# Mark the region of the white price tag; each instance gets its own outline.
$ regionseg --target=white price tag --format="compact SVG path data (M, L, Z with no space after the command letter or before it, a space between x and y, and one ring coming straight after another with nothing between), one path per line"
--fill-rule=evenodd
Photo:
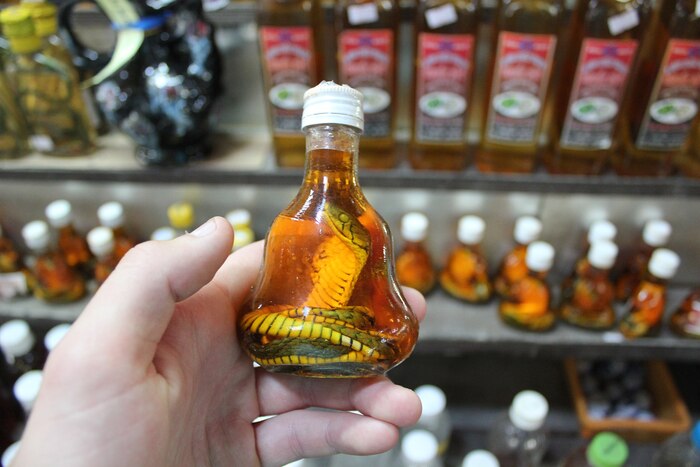
M33 135L29 137L29 141L32 148L40 152L51 152L55 148L53 141L50 136L44 135Z
M434 29L457 22L458 18L455 7L450 3L426 10L425 14L425 18L429 28Z
M202 7L204 12L210 12L220 10L226 7L230 2L230 0L202 0Z
M349 5L347 10L349 23L353 25L363 24L377 22L379 19L379 13L377 7L374 3L368 3L370 4Z
M13 273L0 273L0 298L5 299L9 299L17 296L24 295L28 292L28 289L25 275L21 272L15 272Z
M608 18L608 27L612 35L616 36L639 25L639 16L636 9L631 9L617 15Z

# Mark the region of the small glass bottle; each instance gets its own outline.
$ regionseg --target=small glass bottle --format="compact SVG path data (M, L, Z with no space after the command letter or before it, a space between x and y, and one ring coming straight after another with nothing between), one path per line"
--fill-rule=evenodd
M435 436L430 431L419 429L414 429L407 433L403 438L401 442L401 450L399 460L399 467L442 467L443 463L438 453L438 442Z
M29 325L25 320L13 319L0 326L0 348L9 367L9 374L12 383L22 375L32 370L36 370L42 368L46 356L40 341L38 341Z
M480 245L483 239L485 228L485 222L480 217L469 215L461 218L458 223L457 236L460 244L455 247L449 255L445 266L440 275L440 283L443 289L453 296L471 303L478 303L488 301L492 295L492 287L488 275L488 265Z
M548 446L548 435L543 426L549 410L549 406L545 397L536 391L526 390L520 392L515 396L507 413L503 414L493 425L488 434L488 450L496 456L500 464L505 466L532 467L539 466Z
M616 316L613 305L614 299L614 287L610 277L610 270L615 263L618 252L618 247L610 241L605 240L592 243L589 249L585 263L580 266L575 277L568 287L562 288L559 315L562 320L570 324L584 328L597 330L608 329L615 325Z
M664 248L658 248L653 252L649 261L648 269L643 280L637 286L628 303L626 313L620 324L619 329L624 336L630 338L642 337L655 334L659 330L665 309L666 301L666 282L674 276L680 263L680 257L674 252Z
M657 451L652 458L651 467L672 467L676 466L689 467L700 467L700 422L696 422L694 426L690 431L679 433L666 440Z
M114 239L114 254L118 261L132 248L138 243L125 231L124 226L125 218L123 204L114 201L105 203L98 208L97 212L97 216L101 225L112 230Z
M44 337L44 346L47 352L48 353L52 352L60 342L65 336L70 329L71 325L66 323L62 323L53 327L48 331Z
M629 449L625 440L615 433L609 432L602 432L595 435L589 444L576 450L567 457L562 464L562 467L623 467L628 459Z
M174 203L167 208L167 215L171 226L177 233L179 235L186 233L192 226L194 222L194 209L191 203L184 202Z
M445 394L439 387L432 385L422 385L415 389L415 392L421 400L422 410L419 420L414 428L427 430L435 436L438 442L438 456L444 456L448 450L451 434L452 436L452 424L450 415L447 409L447 400Z
M91 264L93 258L89 250L86 239L77 232L73 224L73 216L71 203L66 200L56 200L48 205L45 210L45 214L50 224L58 233L58 249L64 257L66 262L69 266L78 270L85 274L90 274Z
M670 317L669 323L670 329L680 336L700 339L700 289L696 289L690 293L676 311Z
M531 216L523 216L518 218L515 224L513 233L516 244L512 250L505 255L494 280L494 288L497 294L501 297L505 297L513 284L527 276L527 266L525 261L527 246L534 241L538 240L542 230L542 224L540 220Z
M13 386L13 393L28 416L33 408L39 393L43 377L43 370L31 370L19 377L15 382Z
M226 220L230 223L234 230L234 239L232 249L233 252L254 242L255 240L255 234L251 227L251 212L245 209L235 209L226 214Z
M555 325L555 315L551 308L551 292L546 280L547 274L552 266L555 252L553 247L546 242L538 241L532 243L527 247L526 260L528 275L512 286L508 293L501 301L498 309L501 319L507 324L523 329L534 331L547 331Z
M486 450L481 449L477 449L470 452L465 456L461 464L461 467L500 467L500 464L496 456L490 452Z
M418 324L401 291L395 276L391 238L387 224L367 201L357 181L357 162L360 134L363 128L362 94L349 86L323 82L305 93L302 124L307 137L307 159L303 183L295 199L276 217L268 231L262 267L245 308L239 311L239 332L241 345L253 360L270 371L317 377L365 377L384 373L408 357L417 341Z
M426 295L434 288L436 281L436 275L431 256L426 247L424 242L426 238L429 224L428 218L423 213L413 212L404 215L401 220L401 236L404 241L404 245L396 257L396 267L397 277L401 285L411 287Z
M29 272L24 266L21 257L14 244L9 238L3 235L2 227L0 225L0 299L9 299L18 296L27 294L29 290L28 282L30 281Z
M587 256L591 245L596 242L601 241L608 241L613 242L617 234L617 228L613 223L607 220L599 220L593 222L589 227L585 240L583 244L581 256L577 259L571 272L562 282L561 287L562 290L567 290L571 288L574 281L587 265Z
M641 243L626 264L623 270L618 277L615 286L615 296L618 301L626 301L631 295L643 277L646 272L648 263L653 251L657 248L665 246L667 244L673 229L670 224L663 220L651 220L646 223L643 229Z
M87 239L90 250L95 257L94 270L94 277L98 286L102 285L116 267L119 261L116 255L115 248L115 240L111 229L106 227L100 226L92 229L88 234Z

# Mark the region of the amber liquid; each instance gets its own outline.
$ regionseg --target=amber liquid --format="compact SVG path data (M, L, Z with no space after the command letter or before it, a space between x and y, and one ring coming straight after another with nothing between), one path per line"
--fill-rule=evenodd
M21 258L12 241L8 238L0 235L0 273L10 273L19 271L21 266Z
M527 245L521 245L519 244L504 257L499 268L499 270L494 280L494 287L495 291L499 296L503 297L507 296L512 285L525 278L528 274L528 269L525 261L526 257Z
M127 252L137 244L136 240L129 236L122 227L118 227L113 229L114 241L115 246L114 249L114 256L117 260L117 261L124 257Z
M618 277L615 286L615 298L619 301L623 302L629 299L647 272L647 266L654 249L648 245L642 244L637 252L631 257L623 270Z
M698 119L695 124L695 128L692 132L691 142L687 150L680 159L678 164L680 169L685 176L696 178L700 178L700 119Z
M696 338L700 339L700 290L695 290L688 295L678 309L674 312L669 321L670 328L677 334L683 337Z
M608 271L594 268L586 259L575 278L568 284L563 287L562 294L562 302L559 312L562 319L570 324L584 328L598 330L611 328L615 322L615 312L613 307L614 293L614 287L610 280Z
M76 232L72 225L69 225L59 229L58 236L58 246L59 250L64 257L66 262L69 267L79 269L84 272L88 272L90 268L90 263L92 259L92 255L85 239Z
M445 266L440 275L440 283L443 289L456 298L472 303L481 303L489 300L492 295L492 286L488 276L488 265L479 245L458 245L449 255Z
M97 259L94 266L94 277L96 282L98 286L104 283L108 277L114 270L118 264L119 260L114 254L110 254L105 257Z
M421 242L407 242L399 253L396 258L396 271L399 282L402 285L414 288L424 294L428 293L434 288L436 281L436 273L432 263L432 259L425 247Z
M551 300L551 292L546 280L546 273L535 273L530 271L527 277L512 285L507 296L499 304L499 315L503 322L517 328L538 332L547 331L555 325L555 315L550 308Z
M58 303L76 301L85 295L85 284L83 280L74 269L69 266L62 255L57 252L50 252L37 256L33 271L36 283L32 284L35 297L45 301Z
M619 327L620 332L626 337L631 338L643 337L656 334L659 329L665 308L666 300L666 285L664 281L654 277L649 274L637 287L632 295L630 302L629 309L621 321Z

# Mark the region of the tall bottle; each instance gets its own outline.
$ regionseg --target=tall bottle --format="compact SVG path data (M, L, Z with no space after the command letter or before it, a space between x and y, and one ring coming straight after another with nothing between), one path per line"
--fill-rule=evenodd
M114 237L114 254L119 261L128 251L136 245L136 240L127 233L124 227L125 219L124 209L122 204L115 201L102 204L97 211L97 216L101 226L111 229Z
M7 79L4 74L0 74L0 160L20 157L26 155L29 151L27 123L20 109L15 95Z
M488 98L480 146L476 156L476 164L479 170L487 172L531 172L535 165L538 153L538 146L545 108L549 105L551 90L550 81L554 56L560 41L563 6L562 1L516 0L503 0L498 11L496 40L490 72Z
M401 220L401 236L404 242L403 246L396 257L396 266L397 278L400 284L414 288L424 294L428 293L434 288L436 281L436 274L433 264L432 258L425 245L429 223L428 219L424 214L417 212L404 214Z
M88 232L87 240L90 250L95 258L94 271L93 276L98 286L103 284L108 277L115 269L119 261L116 254L115 247L115 239L112 230L104 226L100 226L94 228Z
M73 213L71 203L66 200L56 200L49 204L45 209L45 214L50 224L58 232L58 250L64 256L65 260L69 267L79 270L86 275L90 273L92 257L86 239L80 234L76 230L73 223Z
M447 170L463 170L467 164L469 151L465 133L472 100L473 76L475 65L476 38L478 25L477 2L469 0L421 0L417 5L415 26L416 30L413 117L410 157L411 166L416 169Z
M522 216L516 220L513 233L516 244L511 251L506 254L502 260L501 264L494 280L494 288L500 297L506 297L512 285L527 276L528 271L525 259L526 255L527 246L538 239L542 230L542 224L540 220L531 216Z
M403 438L401 442L401 451L398 464L399 467L442 467L443 463L438 453L438 442L434 435L428 431L420 429L414 429L407 433Z
M628 459L629 449L625 440L615 433L609 432L602 432L595 435L588 445L578 449L568 456L562 464L562 467L623 467Z
M700 339L700 289L696 289L686 296L683 302L670 318L669 323L670 329L680 336Z
M320 52L320 30L311 26L318 24L319 2L312 0L264 0L258 3L258 21L260 45L269 121L277 163L280 167L303 167L305 158L305 139L301 130L301 121L304 92L318 83L322 75L321 68L323 62Z
M254 361L271 371L317 377L355 377L382 374L405 359L413 349L417 338L417 321L401 293L393 268L393 254L388 226L365 198L357 181L357 161L360 135L363 127L362 94L354 88L323 82L305 94L302 125L307 137L307 159L304 180L297 196L274 220L268 233L262 267L246 307L239 315L239 335L243 347Z
M631 98L622 114L622 137L623 145L614 157L614 168L619 174L653 176L666 175L672 171L675 159L679 157L688 143L691 127L697 118L700 95L700 57L696 54L700 43L700 15L695 0L662 0L659 19L654 29L648 33L640 51L639 78L631 82Z
M415 428L427 430L433 434L438 442L438 454L443 457L448 450L450 438L452 433L452 424L449 412L447 408L447 400L444 392L437 386L426 384L416 388L415 392L421 400L422 408L421 416L415 427Z
M572 23L572 33L571 48L561 74L561 82L572 85L560 85L550 137L552 148L545 155L545 161L549 172L590 175L599 174L605 166L611 153L618 144L617 122L627 90L630 75L635 63L639 43L647 32L651 11L651 2L647 0L596 0L592 1L579 1Z
M349 85L362 92L364 99L363 107L365 122L365 127L360 149L359 165L364 168L383 169L394 167L398 160L395 149L394 134L396 115L396 85L398 9L398 2L391 0L337 0L336 5L337 56L338 78L341 83Z
M693 428L688 432L679 433L666 440L653 456L651 466L654 467L679 466L688 467L700 467L700 422L696 422Z

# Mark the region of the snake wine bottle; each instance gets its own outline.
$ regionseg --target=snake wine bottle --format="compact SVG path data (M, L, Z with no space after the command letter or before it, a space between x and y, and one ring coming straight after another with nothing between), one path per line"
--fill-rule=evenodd
M418 330L417 321L402 295L395 277L391 239L387 224L366 200L357 182L357 165L359 137L363 127L362 94L350 87L324 82L305 93L302 126L306 136L307 155L304 179L298 195L274 220L267 235L262 267L247 304L238 317L241 343L252 359L270 371L314 377L360 377L382 374L405 359L415 346Z

